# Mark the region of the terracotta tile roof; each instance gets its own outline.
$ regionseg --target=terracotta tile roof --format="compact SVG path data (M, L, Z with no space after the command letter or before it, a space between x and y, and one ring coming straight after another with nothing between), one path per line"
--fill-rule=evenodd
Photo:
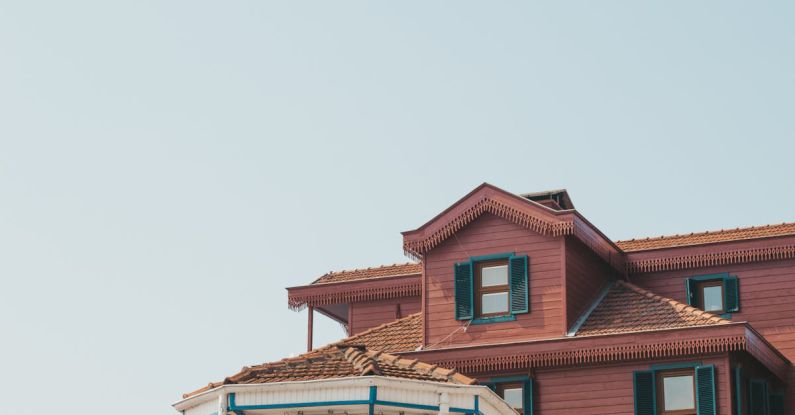
M394 353L414 351L422 345L422 318L421 313L416 313L406 317L375 327L353 336L347 338L335 344L360 344L371 350L377 350L389 353Z
M311 284L320 284L369 279L391 277L411 275L420 275L422 271L422 264L411 262L410 263L386 265L370 268L348 270L332 272L328 272L317 279Z
M632 284L617 280L610 289L608 293L591 313L576 333L576 336L582 336L610 334L712 325L730 323L730 321L668 298L661 297Z
M442 368L415 360L403 359L396 356L376 351L371 351L359 345L337 344L308 352L299 356L278 361L244 368L236 374L226 378L221 382L211 383L200 389L183 395L184 398L227 384L258 384L367 376L380 376L467 385L475 383L474 379L461 375L454 370Z
M683 235L676 235L617 241L616 245L626 252L694 245L762 238L791 235L795 235L795 223L783 223L780 224L760 226L694 233Z

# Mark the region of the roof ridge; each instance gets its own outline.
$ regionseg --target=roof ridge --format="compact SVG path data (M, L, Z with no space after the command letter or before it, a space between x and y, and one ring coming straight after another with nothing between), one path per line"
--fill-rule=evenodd
M362 376L373 375L381 375L383 374L378 364L377 360L373 358L363 351L361 348L351 346L344 349L344 356Z
M727 324L732 322L715 314L713 314L702 310L692 306L667 297L663 297L629 282L618 280L617 283L626 287L634 291L639 294L651 299L670 306L677 311L682 311L701 318L705 318L717 324Z
M430 364L422 362L417 359L410 359L402 358L396 355L372 350L367 350L367 354L377 361L383 361L388 364L395 365L402 368L415 370L427 375L466 385L474 384L476 380L460 373L455 369L442 368L435 364Z
M336 346L328 345L328 346L303 353L297 356L289 357L275 361L262 363L249 366L243 366L238 373L225 377L222 381L214 382L210 382L205 386L187 393L183 393L183 398L187 398L194 395L223 385L236 383L244 378L248 375L254 373L273 373L278 366L290 368L291 363L306 362L311 359L323 356L330 356L330 352L332 348L342 351Z
M416 359L405 359L398 356L369 349L362 345L329 345L323 348L304 353L298 356L252 366L245 366L236 374L226 377L222 381L209 383L208 385L188 393L183 394L183 399L223 385L243 383L265 383L270 374L278 374L282 371L298 368L304 378L313 365L320 362L333 363L338 368L340 363L346 363L351 366L342 373L315 373L316 379L356 376L383 376L399 378L422 379L447 382L466 385L474 384L476 380L461 374L454 369L441 368L437 365L421 362ZM408 375L402 371L411 371L414 375ZM273 383L283 382L288 380L281 379Z
M698 245L721 242L757 239L795 234L795 222L782 222L773 224L757 225L744 227L724 228L717 230L710 230L678 234L673 234L648 237L642 237L615 241L615 244L627 252L683 246ZM711 237L715 240L701 241L697 240L678 244L655 246L643 246L652 243L663 243L668 241L687 240L687 238L704 238ZM727 237L724 239L720 239L721 236ZM731 238L735 233L737 237Z

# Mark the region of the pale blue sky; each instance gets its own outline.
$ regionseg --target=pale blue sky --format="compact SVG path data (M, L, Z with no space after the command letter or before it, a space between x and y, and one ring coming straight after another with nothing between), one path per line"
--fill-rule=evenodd
M514 193L566 187L580 211L613 239L795 220L792 165L795 134L795 5L790 1L411 2L0 1L0 388L4 412L16 414L168 414L180 394L231 374L246 365L275 360L304 350L306 314L288 311L283 287L307 283L328 270L403 261L400 232L415 228L485 180ZM337 325L319 317L317 344L343 335Z

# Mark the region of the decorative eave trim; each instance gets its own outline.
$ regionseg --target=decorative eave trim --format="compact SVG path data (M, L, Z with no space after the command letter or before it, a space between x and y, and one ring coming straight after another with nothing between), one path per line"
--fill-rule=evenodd
M788 245L775 247L753 248L720 252L703 253L662 258L654 258L631 261L627 261L627 272L632 273L640 273L655 272L707 267L735 264L778 260L791 259L795 258L795 245Z
M681 340L676 340L654 344L636 344L618 345L585 349L548 352L533 354L524 354L491 356L468 359L452 360L439 360L434 363L447 367L453 367L465 373L477 373L535 368L570 366L578 365L666 358L678 356L729 352L746 350L747 346L746 338L743 334L723 337Z
M792 364L785 357L745 322L713 325L577 337L568 337L507 343L471 345L400 353L405 357L409 357L455 369L470 376L487 373L538 368L560 368L598 364L654 360L665 358L696 356L741 351L746 351L785 382Z
M574 209L562 210L555 210L536 202L484 183L420 227L412 231L403 232L404 240L403 246L405 255L417 260L483 214L488 213L519 225L531 231L548 237L573 236L577 238L614 268L621 275L626 273L625 257L622 251L603 233Z
M485 197L472 206L464 211L426 238L415 240L404 240L404 253L408 256L417 260L421 259L422 255L435 247L484 213L489 213L518 224L530 230L546 236L560 236L569 235L574 232L574 220L569 220L557 222L552 222L526 211L517 208L489 197Z
M421 296L421 280L420 276L413 275L405 277L385 279L374 281L356 281L347 283L311 285L304 287L296 287L288 289L288 306L291 310L298 311L309 305L317 306L389 299L404 297Z

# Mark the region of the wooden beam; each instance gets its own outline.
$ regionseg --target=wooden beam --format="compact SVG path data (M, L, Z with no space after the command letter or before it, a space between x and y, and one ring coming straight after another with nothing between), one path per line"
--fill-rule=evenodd
M314 306L308 306L308 322L307 345L307 353L313 349L313 324Z

